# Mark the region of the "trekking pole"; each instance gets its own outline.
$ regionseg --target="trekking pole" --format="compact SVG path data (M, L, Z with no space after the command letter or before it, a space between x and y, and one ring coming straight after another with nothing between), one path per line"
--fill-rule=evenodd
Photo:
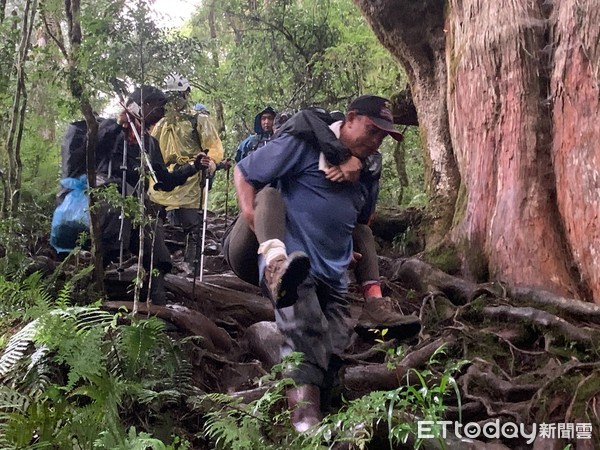
M230 178L231 160L229 157L226 162L228 163L228 165L226 173L226 182L225 203L225 230L227 229L228 223L228 198L229 190Z
M126 183L127 161L127 139L124 139L123 150L123 154L122 163L120 167L122 176L122 184L121 189L122 201L120 217L119 244L119 264L117 270L118 278L120 282L123 271L124 243L123 237L125 217L125 211Z
M203 217L203 224L201 244L200 274L200 283L203 279L203 271L205 251L205 244L207 221L208 196L210 181L208 176L205 176L204 200Z
M199 186L201 194L199 199L198 216L202 213L203 214L202 227L202 236L201 247L199 247L198 239L196 237L196 243L194 263L194 268L192 292L192 299L195 295L196 277L198 276L199 262L199 256L200 256L201 267L203 265L205 232L206 210L207 201L208 185L209 181L207 172L208 168L204 167L201 171L201 176L199 176ZM198 219L197 230L198 232L200 229L201 223ZM205 183L207 187L206 193L202 194ZM200 268L200 281L202 281L202 268ZM204 151L208 154L208 149ZM203 207L203 199L205 207ZM198 254L201 252L201 255Z

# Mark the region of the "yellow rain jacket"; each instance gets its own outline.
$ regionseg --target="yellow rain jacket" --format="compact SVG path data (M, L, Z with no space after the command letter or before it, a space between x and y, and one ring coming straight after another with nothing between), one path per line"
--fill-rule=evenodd
M224 153L223 146L216 129L209 116L195 112L189 113L173 108L169 108L164 118L155 125L151 133L159 142L161 151L167 168L172 171L176 164L182 165L192 162L202 149L208 149L208 155L214 163L209 168L210 175L214 174L216 164L222 161ZM152 181L148 193L150 199L156 203L165 206L167 210L183 208L199 209L203 204L202 194L204 187L199 187L201 172L191 177L182 185L168 192L154 190ZM194 133L194 124L197 134Z

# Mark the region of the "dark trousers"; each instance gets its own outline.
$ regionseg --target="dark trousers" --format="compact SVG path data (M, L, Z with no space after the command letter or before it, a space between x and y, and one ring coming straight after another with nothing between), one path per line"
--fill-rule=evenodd
M165 242L163 222L157 211L149 207L147 209L150 222L144 226L144 257L142 262L145 269L149 272L151 265L151 259L153 254L153 267L164 273L170 272L172 266L171 257ZM116 208L103 202L100 206L100 218L102 233L103 256L105 265L113 262L117 262L119 258L121 242L119 238L121 229L120 208ZM137 254L139 247L139 228L134 228L130 219L124 218L123 225L122 240L125 254L130 253Z
M341 356L348 343L352 328L351 323L350 304L344 295L333 290L329 285L310 275L298 288L298 300L292 307L276 310L276 319L278 327L285 338L281 348L281 357L286 356L293 352L300 352L304 354L300 366L285 373L299 385L306 384L316 385L323 390L331 388L331 383L340 366Z

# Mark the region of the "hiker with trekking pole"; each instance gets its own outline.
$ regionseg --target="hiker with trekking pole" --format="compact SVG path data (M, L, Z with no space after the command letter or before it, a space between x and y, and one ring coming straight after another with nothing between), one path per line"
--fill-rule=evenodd
M195 160L199 160L199 172L180 186L168 192L157 190L152 184L149 189L149 196L151 200L165 209L173 223L182 227L186 237L183 268L187 276L195 278L200 273L198 255L202 260L204 243L202 237L207 232L203 224L206 220L207 196L210 180L214 175L218 163L222 162L224 151L217 130L210 118L206 109L198 110L192 109L188 102L191 91L191 85L188 79L176 74L167 76L165 89L168 97L165 115L152 129L152 136L158 140L164 161L170 171Z
M172 171L167 170L157 139L150 136L148 129L162 118L167 98L161 90L151 86L145 85L134 90L125 101L121 95L122 110L115 119L104 119L106 133L98 142L98 146L107 147L103 152L108 152L111 156L98 165L98 173L110 183L118 184L121 195L128 196L141 194L144 210L143 224L144 238L143 267L148 275L145 281L151 302L156 305L163 305L167 302L164 286L164 277L172 268L170 253L165 244L163 227L159 209L147 201L146 190L148 184L152 184L155 190L168 192L185 183L188 178L197 174L201 166L201 158L196 158ZM118 270L122 270L123 260L127 254L136 254L140 243L136 227L131 218L126 215L124 210L102 201L100 208L104 264L118 263ZM140 173L148 175L141 178Z

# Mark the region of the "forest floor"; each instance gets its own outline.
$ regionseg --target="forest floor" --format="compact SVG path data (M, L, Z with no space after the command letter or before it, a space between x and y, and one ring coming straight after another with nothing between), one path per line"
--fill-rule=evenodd
M451 372L457 389L445 388L441 417L448 422L447 448L542 449L600 449L600 360L600 307L521 286L510 286L495 282L479 284L442 272L415 256L396 255L381 224L375 230L381 244L380 269L384 294L394 298L401 312L419 315L422 323L421 333L409 342L399 342L379 334L368 337L353 334L341 371L341 388L332 404L332 408L375 391L392 391L408 384L420 389L439 385ZM228 268L220 254L220 239L225 229L223 217L211 215L208 220L205 269L202 282L194 282L181 271L184 236L178 227L167 227L168 244L173 253L174 271L165 278L170 304L165 307L151 307L151 312L174 324L176 336L203 335L202 352L194 363L195 378L204 391L234 394L249 402L264 393L264 388L257 388L255 380L269 372L278 361L278 349L281 338L275 326L273 309L259 289L238 279ZM104 306L112 311L124 306L132 308L128 285L135 275L133 265L119 278L114 270L107 273L110 301ZM353 321L360 315L363 302L353 283L350 294ZM438 440L426 439L421 442L422 448L442 448ZM487 423L501 428L502 433L484 432ZM523 428L523 432L510 428L511 423ZM455 428L458 422L471 428ZM415 441L409 441L404 448L411 448ZM385 435L380 439L389 447ZM377 443L366 448L381 448Z

